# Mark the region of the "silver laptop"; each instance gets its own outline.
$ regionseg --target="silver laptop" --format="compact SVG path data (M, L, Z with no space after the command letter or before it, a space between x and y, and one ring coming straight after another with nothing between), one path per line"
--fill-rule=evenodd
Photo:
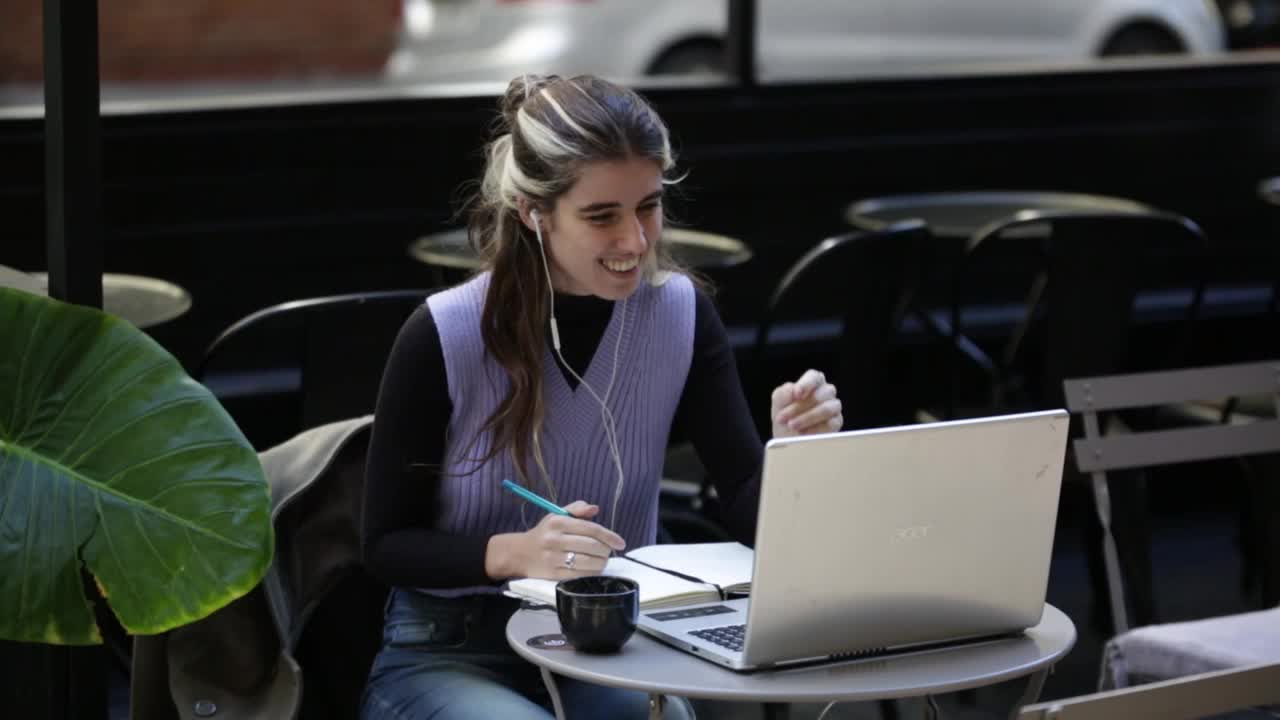
M639 628L672 646L739 671L913 649L1019 632L1040 622L1045 598L1068 429L1068 412L1052 411L773 440L766 445L750 598L664 610L641 611Z

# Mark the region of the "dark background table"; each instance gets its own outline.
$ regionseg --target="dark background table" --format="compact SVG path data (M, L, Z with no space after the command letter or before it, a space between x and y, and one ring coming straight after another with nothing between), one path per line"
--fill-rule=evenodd
M673 258L684 267L702 271L711 271L739 266L751 259L753 253L742 241L722 235L681 228L664 228L663 237ZM468 241L466 229L454 229L417 238L409 247L409 253L415 260L434 267L469 271L479 269L480 259Z
M977 191L970 192L907 194L864 199L853 204L846 210L846 220L855 227L873 229L898 221L910 219L922 219L936 236L952 238L971 238L984 226L1025 210L1068 211L1144 212L1153 210L1145 204L1122 198L1076 193L1037 191Z

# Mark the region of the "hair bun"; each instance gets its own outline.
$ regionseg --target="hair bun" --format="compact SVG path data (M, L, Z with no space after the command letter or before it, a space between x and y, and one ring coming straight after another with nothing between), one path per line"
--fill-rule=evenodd
M528 99L534 96L544 88L561 78L557 75L542 75L526 73L512 79L499 103L502 116L508 129L515 128L516 115L520 108Z

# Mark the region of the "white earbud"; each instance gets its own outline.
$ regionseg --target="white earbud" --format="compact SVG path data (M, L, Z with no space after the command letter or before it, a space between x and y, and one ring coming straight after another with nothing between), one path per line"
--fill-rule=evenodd
M569 372L591 395L600 405L602 413L602 422L618 476L618 481L616 486L609 517L609 527L616 525L616 512L625 481L625 475L622 467L617 438L616 422L607 404L616 376L621 340L624 333L626 318L626 297L622 301L620 325L615 343L613 362L609 380L603 398L574 370L562 355L557 320L555 314L555 294L552 286L545 246L543 241L540 217L537 210L533 209L529 213L533 222L546 277L549 296L550 313L550 325L553 349L562 364Z
M557 321L554 310L554 291L551 287L549 268L542 236L540 215L536 209L532 209L529 216L533 222L536 236L546 275L550 296L550 325L553 347L558 355L561 347Z

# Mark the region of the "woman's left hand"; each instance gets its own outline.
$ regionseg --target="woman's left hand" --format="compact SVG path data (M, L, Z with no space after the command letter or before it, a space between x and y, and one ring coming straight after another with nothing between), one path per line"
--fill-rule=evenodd
M785 383L773 391L771 401L771 415L774 438L839 431L843 424L842 407L835 386L827 382L822 372L811 369L806 371L798 381Z

